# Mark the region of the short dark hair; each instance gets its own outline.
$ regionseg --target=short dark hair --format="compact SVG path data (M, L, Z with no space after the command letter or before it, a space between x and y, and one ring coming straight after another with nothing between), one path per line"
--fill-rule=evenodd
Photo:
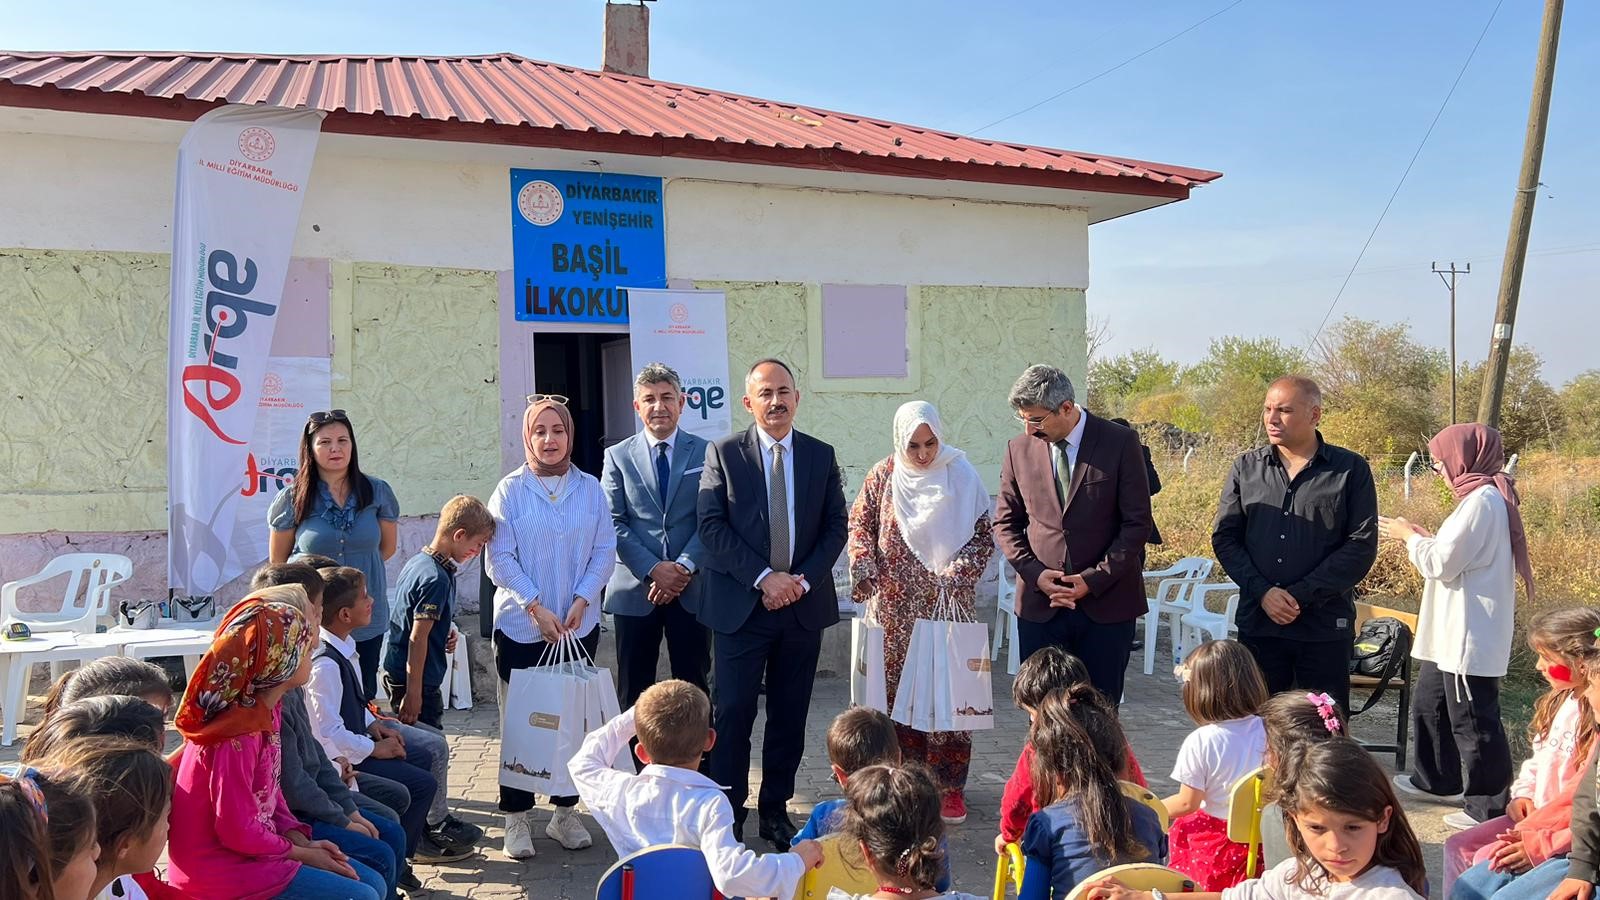
M795 375L791 367L784 361L775 357L767 357L758 360L751 365L747 371L746 378L747 382L755 370L764 365L775 365L781 367L785 372L789 374L791 381L795 381Z
M173 696L171 681L165 670L150 662L123 656L112 656L90 660L62 674L51 687L44 701L44 718L48 718L64 705L92 697L106 696L161 697L164 706L170 706Z
M256 572L251 581L251 590L280 585L298 585L305 589L309 603L320 603L326 583L316 568L305 562L289 562L280 564L271 564L264 566Z
M1258 714L1268 697L1264 678L1252 654L1242 643L1232 640L1213 640L1203 642L1186 657L1183 664L1187 671L1182 690L1182 697L1186 711L1194 722L1201 725L1232 720Z
M310 553L298 553L289 557L288 562L293 563L303 563L319 571L325 568L333 568L342 565L339 561L326 555Z
M336 621L337 614L341 611L354 607L360 597L365 585L365 576L361 570L350 567L332 567L323 569L320 573L325 582L323 598L322 625L326 626Z
M709 699L703 690L683 680L670 679L652 685L641 694L635 704L635 722L639 742L654 763L663 765L687 768L695 767L704 753L711 724L711 708Z
M88 697L64 704L47 716L29 736L20 758L25 763L41 765L54 760L67 745L84 740L100 741L107 738L129 739L156 751L163 750L166 736L164 718L161 711L140 697L121 695L104 695Z
M837 716L828 729L826 743L829 761L848 776L870 765L881 764L897 764L901 758L901 751L893 721L883 712L866 707L851 707Z
M1018 707L1036 710L1046 696L1054 690L1066 690L1080 684L1088 684L1090 680L1086 666L1080 659L1056 645L1049 645L1034 652L1022 663L1013 681L1013 700Z

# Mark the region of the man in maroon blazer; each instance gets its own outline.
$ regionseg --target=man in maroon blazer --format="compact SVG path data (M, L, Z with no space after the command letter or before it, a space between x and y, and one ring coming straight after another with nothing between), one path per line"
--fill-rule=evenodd
M1025 658L1044 646L1055 644L1083 660L1094 685L1114 704L1120 701L1137 618L1148 612L1143 580L1144 548L1152 526L1150 495L1140 441L1133 430L1094 416L1075 404L1072 381L1055 366L1031 365L1011 390L1010 402L1026 433L1009 441L1002 466L995 531L1002 551L1018 573L1016 599L1021 657Z

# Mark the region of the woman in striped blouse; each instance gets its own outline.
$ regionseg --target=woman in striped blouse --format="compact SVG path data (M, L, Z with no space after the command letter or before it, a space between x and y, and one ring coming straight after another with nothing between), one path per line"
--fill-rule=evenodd
M598 479L570 465L575 432L565 396L531 395L523 430L526 463L501 480L488 504L497 526L486 559L488 574L496 586L493 642L503 711L512 671L539 666L562 638L574 635L592 658L598 647L601 593L615 566L616 535ZM506 815L504 853L514 860L535 856L529 818L535 799L533 793L501 786L499 807ZM545 829L546 835L572 850L591 846L592 838L575 813L576 796L550 798L557 810Z

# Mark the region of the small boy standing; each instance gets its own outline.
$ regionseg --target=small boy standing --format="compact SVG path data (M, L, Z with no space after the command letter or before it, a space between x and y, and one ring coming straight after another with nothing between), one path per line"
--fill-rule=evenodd
M822 849L815 841L802 841L789 853L756 854L733 837L733 809L722 787L697 771L701 757L715 744L709 697L698 688L682 680L667 680L648 687L633 706L587 737L568 765L579 794L621 858L650 845L675 844L699 847L705 857L717 890L725 896L791 897L804 871L822 862ZM645 768L635 776L610 767L612 762L638 736L637 754Z
M394 593L382 675L394 713L406 725L422 724L442 732L443 686L449 656L458 637L452 626L456 593L455 577L460 567L479 555L494 531L495 522L484 503L472 496L456 495L443 506L433 541L409 560L401 572Z
M902 761L902 754L894 724L886 713L865 707L853 707L836 716L825 738L832 776L842 788L855 772L874 765L898 766ZM821 838L841 828L846 798L819 801L814 807L810 817L794 838L794 843ZM948 849L942 837L939 844L945 851L945 859L935 889L942 892L950 890L951 881Z

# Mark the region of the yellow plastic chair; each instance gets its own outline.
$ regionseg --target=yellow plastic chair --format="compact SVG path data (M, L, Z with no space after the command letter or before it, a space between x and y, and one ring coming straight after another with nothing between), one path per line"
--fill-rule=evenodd
M847 841L839 834L830 834L819 839L824 855L822 866L806 871L795 891L794 900L825 900L831 888L836 887L851 895L869 895L877 892L879 887L877 878L866 865L858 847Z
M1135 863L1111 867L1100 871L1081 882L1068 894L1066 900L1083 900L1090 886L1110 877L1129 890L1144 891L1155 889L1170 894L1193 893L1196 888L1195 882L1183 873L1169 867L1146 863Z
M1124 796L1137 801L1155 811L1158 816L1161 829L1164 833L1168 831L1170 826L1168 810L1162 800L1147 788L1130 781L1119 781L1119 788Z
M1003 853L998 855L994 887L993 900L1007 900L1008 884L1013 887L1019 897L1021 893L1025 864L1020 847L1016 842L1006 843Z
M1229 840L1248 846L1246 878L1256 877L1258 864L1260 860L1262 831L1261 813L1272 774L1270 769L1261 766L1236 782L1232 790L1227 819L1227 836Z

